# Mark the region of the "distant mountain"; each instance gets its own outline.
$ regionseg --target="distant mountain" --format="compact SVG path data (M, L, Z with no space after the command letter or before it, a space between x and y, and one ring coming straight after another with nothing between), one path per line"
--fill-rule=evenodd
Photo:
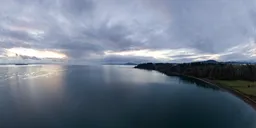
M204 61L200 61L188 62L191 63L195 63L210 64L217 64L221 63L222 64L239 64L237 65L242 64L256 64L256 62L252 61L222 61L210 60L206 60ZM108 63L104 63L104 65L138 65L138 63L129 62L125 63L119 62L120 63L114 62L110 62ZM173 64L182 64L180 63L170 63Z
M129 62L124 64L122 65L138 65L136 63L132 63Z
M225 64L256 64L256 62L252 61L225 61L227 62L223 61L221 62L214 60L205 60L207 61L202 61L199 63L212 64L220 63Z
M201 63L208 64L212 64L221 63L215 60L204 60L206 61L201 61L189 62L192 63Z
M256 64L256 62L250 61L229 61L224 63L233 64Z
M207 61L202 61L202 63L220 63L218 61L214 60L205 60Z
M107 63L103 65L138 65L135 63L127 62L129 63Z
M29 65L26 63L15 63L17 64L13 64L16 65Z

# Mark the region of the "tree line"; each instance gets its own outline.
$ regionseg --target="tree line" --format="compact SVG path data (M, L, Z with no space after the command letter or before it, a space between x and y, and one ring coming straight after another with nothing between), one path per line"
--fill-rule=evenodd
M184 63L180 64L166 63L150 63L140 64L135 67L136 68L146 69L151 70L156 70L168 75L187 75L196 77L200 78L204 78L222 80L241 80L256 81L256 65L252 64L238 64L218 63L211 63L196 62L192 63Z

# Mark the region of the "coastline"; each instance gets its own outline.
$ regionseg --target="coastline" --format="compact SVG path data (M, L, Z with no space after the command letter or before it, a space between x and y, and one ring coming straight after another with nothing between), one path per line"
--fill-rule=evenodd
M168 73L167 75L167 73L152 69L155 71L157 71L164 74L168 76L180 76L192 78L203 82L216 87L224 91L226 91L233 95L242 100L249 105L256 111L256 101L251 98L247 95L237 90L232 88L225 85L223 85L215 81L205 78L200 78L192 76L185 75L177 73ZM142 68L137 68L140 69L144 69ZM145 69L143 70L147 70L149 69Z
M239 98L245 102L249 105L256 111L256 101L251 98L247 95L241 92L240 91L229 87L221 84L217 82L207 79L204 79L196 78L204 82L211 83L213 85L217 86L222 89L230 93Z
M251 98L245 94L237 90L221 84L216 82L209 79L203 78L199 78L192 76L185 75L179 74L181 75L176 74L175 76L183 76L199 80L203 82L219 88L220 89L221 89L228 92L237 97L245 102L249 105L256 111L256 101L255 101ZM164 74L168 76L172 76L170 75L168 75L164 73L162 74ZM163 72L159 72L161 73Z
M245 102L249 105L256 111L256 101L251 98L247 95L237 90L221 84L216 82L209 79L203 78L199 78L191 76L185 76L188 77L199 80L206 83L217 87L232 94Z

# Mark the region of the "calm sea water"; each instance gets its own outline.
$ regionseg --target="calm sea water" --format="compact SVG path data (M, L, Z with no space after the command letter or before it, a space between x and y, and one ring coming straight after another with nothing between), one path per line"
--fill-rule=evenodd
M103 127L116 128L159 128L163 127L176 128L256 128L256 114L254 110L241 100L228 93L201 82L192 79L176 77L169 77L157 72L134 69L129 66L62 66L46 65L44 66L4 66L0 67L0 128L6 128L10 127L17 128L36 128L40 127L55 128L99 128Z

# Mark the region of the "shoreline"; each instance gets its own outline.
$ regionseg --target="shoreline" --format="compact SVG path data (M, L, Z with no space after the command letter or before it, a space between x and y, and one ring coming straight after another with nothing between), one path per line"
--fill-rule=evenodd
M161 73L162 73L168 76L180 76L192 78L203 82L209 84L218 88L224 91L228 92L233 95L242 100L249 105L256 111L256 101L251 98L247 95L237 90L227 86L206 78L200 78L192 76L185 75L173 72L170 74L169 72L167 75L167 73L156 70L153 70ZM143 68L137 68L139 69L143 69ZM144 69L144 70L148 70L146 69Z
M227 86L221 84L217 82L211 81L213 80L206 79L202 79L200 80L204 82L211 83L213 85L217 86L222 89L228 92L237 97L245 102L249 105L256 111L256 101L251 98L247 95L242 92L240 92L240 91ZM199 80L201 79L199 78L198 78Z
M247 103L249 105L256 111L256 101L251 98L247 95L237 90L221 84L216 82L209 79L203 78L199 78L191 76L185 76L188 77L199 80L206 83L217 87L227 92L228 92L233 95ZM179 76L183 76L185 75L181 75Z
M159 73L162 73L168 76L182 76L192 78L203 82L211 85L217 87L222 90L228 92L233 95L242 100L249 105L256 111L256 101L251 98L245 94L237 90L221 84L206 78L200 78L192 76L184 75L175 73L175 75L169 75L165 73L161 72Z

